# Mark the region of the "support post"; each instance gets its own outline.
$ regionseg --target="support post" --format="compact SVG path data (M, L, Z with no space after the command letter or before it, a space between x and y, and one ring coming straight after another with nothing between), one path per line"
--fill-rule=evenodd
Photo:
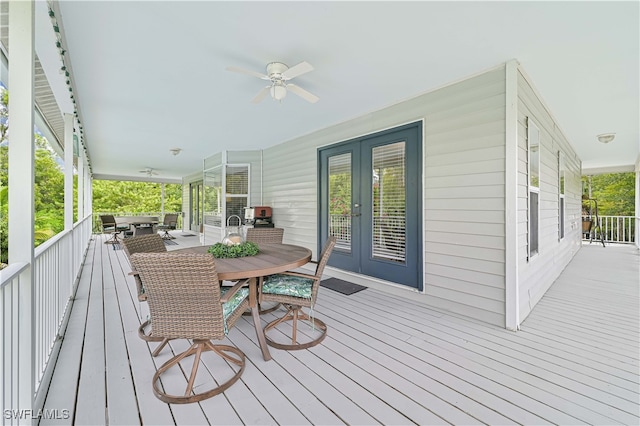
M11 129L9 135L8 164L8 205L9 263L24 262L29 265L20 277L18 327L19 331L18 350L18 390L14 400L18 406L10 408L29 410L33 409L35 389L35 345L33 297L34 293L32 268L34 257L34 95L35 56L34 45L35 34L34 1L10 1L8 6L9 64L9 74ZM18 421L22 423L31 421L23 418Z
M64 221L65 231L70 231L73 227L73 204L74 199L73 192L73 139L74 115L65 112L64 117Z
M518 255L517 215L518 211L518 154L517 111L518 99L517 94L518 64L517 60L510 60L505 67L505 163L505 324L506 328L513 331L518 330L520 325L519 301Z

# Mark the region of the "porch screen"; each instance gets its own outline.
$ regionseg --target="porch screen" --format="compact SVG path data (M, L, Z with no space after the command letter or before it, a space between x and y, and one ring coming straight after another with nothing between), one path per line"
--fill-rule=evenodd
M372 245L372 257L397 262L406 262L406 208L405 195L406 191L405 160L405 141L372 148L372 216L373 220Z
M223 183L222 174L222 168L221 166L205 171L204 176L204 193L203 212L204 224L212 226L220 227L222 223L222 212L223 206L222 187Z

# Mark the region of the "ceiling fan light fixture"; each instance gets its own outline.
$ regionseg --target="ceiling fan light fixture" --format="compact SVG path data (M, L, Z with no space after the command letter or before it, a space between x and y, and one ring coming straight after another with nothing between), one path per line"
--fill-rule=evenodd
M183 150L180 148L173 148L169 150L173 156L177 156Z
M616 134L614 133L604 133L597 135L597 137L598 141L602 143L607 144L613 141L615 137Z
M273 99L279 101L283 100L286 96L287 94L287 90L286 88L283 84L279 83L281 84L275 83L277 84L272 85L270 89L270 93Z

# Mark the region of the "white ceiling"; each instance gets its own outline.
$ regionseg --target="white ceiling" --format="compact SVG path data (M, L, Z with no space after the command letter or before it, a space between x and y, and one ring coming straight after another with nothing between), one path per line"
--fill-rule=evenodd
M158 178L178 178L201 169L202 159L220 151L265 148L413 97L493 67L511 59L518 59L583 161L583 168L626 167L632 170L639 154L639 13L639 2L483 2L356 2L60 1L56 7L71 65L73 81L93 173L98 176L142 177L138 171L150 167L158 170ZM295 83L321 98L313 105L290 93L281 104L268 98L258 105L249 102L266 83L254 77L224 70L229 65L264 73L267 62L280 61L292 66L306 60L316 69L295 79ZM596 135L615 131L616 139L608 145L597 142ZM50 47L38 47L38 54L45 65L48 48L56 55L55 43L45 43ZM174 158L168 150L177 146L184 151ZM54 87L63 78L51 72ZM37 25L52 25L40 18Z

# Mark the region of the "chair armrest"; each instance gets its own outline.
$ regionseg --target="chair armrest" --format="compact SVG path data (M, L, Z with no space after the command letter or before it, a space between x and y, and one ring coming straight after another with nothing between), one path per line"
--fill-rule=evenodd
M128 273L128 275L139 276L139 273L136 271L132 270L132 271Z
M287 275L300 277L305 278L314 279L318 278L314 275L312 275L304 273L292 271L286 271L288 272L283 272L279 274L282 275Z
M239 280L229 291L228 290L225 294L220 300L221 303L225 303L229 301L237 292L239 289L245 286L249 283L249 279Z

